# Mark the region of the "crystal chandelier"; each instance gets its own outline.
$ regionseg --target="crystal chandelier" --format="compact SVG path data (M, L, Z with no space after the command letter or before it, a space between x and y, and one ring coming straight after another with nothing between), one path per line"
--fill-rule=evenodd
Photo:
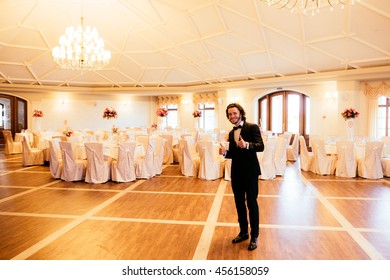
M83 18L81 16L81 24L76 27L71 26L66 28L65 34L59 38L59 45L52 49L52 55L54 60L61 68L85 71L98 70L107 65L111 57L111 51L105 50L103 39L99 38L97 30L88 26L84 31Z
M339 6L343 9L350 1L353 6L356 2L360 2L360 0L303 0L259 0L266 3L270 6L277 7L275 8L281 9L285 8L290 9L291 13L298 13L306 15L309 14L314 15L319 12L322 6L329 6L331 11L333 11L334 7Z

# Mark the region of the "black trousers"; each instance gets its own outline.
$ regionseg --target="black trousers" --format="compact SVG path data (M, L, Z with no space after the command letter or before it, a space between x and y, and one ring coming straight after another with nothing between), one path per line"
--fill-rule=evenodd
M248 233L248 227L247 208L249 212L249 218L251 230L251 237L258 237L259 233L259 210L257 201L258 193L258 175L252 175L232 174L231 178L231 182L234 195L235 203L238 216L238 220L240 228L240 233Z

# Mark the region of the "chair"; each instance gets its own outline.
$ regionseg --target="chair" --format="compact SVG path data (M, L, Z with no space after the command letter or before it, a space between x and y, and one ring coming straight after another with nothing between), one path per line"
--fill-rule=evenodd
M383 136L381 140L382 140L383 143L384 141L384 146L382 152L382 157L386 158L389 157L390 157L390 136Z
M274 179L276 176L275 164L274 164L276 149L277 143L277 139L275 138L269 138L265 144L264 151L262 152L257 152L257 155L260 166L261 174L258 179L267 180Z
M232 180L231 179L231 168L232 160L229 158L225 158L224 167L224 179L228 181Z
M164 155L163 164L173 164L173 135L165 134L160 136L166 139L164 146Z
M118 182L127 182L136 180L135 167L135 158L134 160L136 144L135 142L124 142L118 144L118 158L116 161L115 159L111 161L111 175L112 181Z
M178 153L181 155L180 165L181 169L181 173L185 176L198 176L200 162L200 158L190 147L190 145L187 140L181 139L179 141L179 150L181 150L182 151Z
M14 142L13 139L11 131L5 130L3 130L3 134L5 141L5 154L9 155L10 154L18 154L22 153L22 142Z
M343 177L356 177L357 169L357 164L354 153L354 143L351 141L337 141L336 143L337 153L336 176Z
M145 155L143 158L139 158L135 160L135 166L136 178L139 179L149 179L155 176L156 175L155 170L154 159L156 143L156 140L151 139L149 136L145 135L138 135L136 138L138 142L142 143L144 147L145 151Z
M62 170L61 179L65 181L80 181L85 179L87 163L85 160L76 160L74 156L74 152L73 150L72 143L68 142L61 141L59 144L61 152L62 162Z
M162 171L164 156L164 148L166 141L166 139L162 137L158 137L154 140L156 140L155 152L154 157L154 164L155 174L157 175L161 175Z
M303 136L299 136L300 150L300 166L301 170L306 171L311 171L312 169L313 158L313 154L312 153L308 151L305 140Z
M219 178L223 177L224 159L216 153L212 142L208 141L201 141L198 142L200 150L199 152L200 158L198 178L208 180L215 180Z
M103 143L84 143L87 159L87 166L85 178L85 182L90 183L98 184L107 182L111 178L110 173L111 161L104 159L103 148Z
M23 166L42 165L44 164L44 155L43 150L36 148L31 148L27 138L25 135L23 143L22 144L23 147L22 152L22 160Z
M275 169L275 174L278 176L284 176L285 170L286 170L287 156L287 142L286 138L282 136L278 136L277 140L277 144L276 148L274 161Z
M296 133L293 138L293 140L292 144L287 146L287 160L290 161L296 161L298 157L299 153L299 135L300 134Z
M323 140L313 140L312 144L313 154L313 160L312 167L311 171L316 174L322 175L326 175L335 174L336 164L336 157L334 156L327 156L326 154L324 142Z
M54 179L59 179L61 178L62 170L62 160L61 153L59 145L59 139L55 140L54 139L50 141L49 140L50 152L50 165L49 167L51 175Z
M365 155L363 159L358 159L358 176L369 179L379 179L383 178L383 172L381 162L381 156L384 144L383 142L367 142L365 149Z

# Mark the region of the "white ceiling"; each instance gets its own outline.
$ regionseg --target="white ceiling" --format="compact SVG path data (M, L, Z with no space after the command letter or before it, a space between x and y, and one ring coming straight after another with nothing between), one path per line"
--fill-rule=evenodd
M51 56L51 49L58 44L58 40L68 25L79 25L81 15L81 0L0 0L0 86L13 84L32 85L106 87L170 87L200 85L210 85L230 82L352 69L359 69L390 65L390 0L363 0L353 6L347 6L344 10L337 8L332 12L324 8L318 15L312 16L297 15L268 6L258 0L83 0L84 23L97 28L112 56L110 63L103 70L83 73L73 70L58 69Z

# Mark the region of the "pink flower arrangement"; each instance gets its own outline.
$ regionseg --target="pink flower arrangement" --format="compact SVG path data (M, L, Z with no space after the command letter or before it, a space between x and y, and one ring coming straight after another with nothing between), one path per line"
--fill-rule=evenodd
M198 110L195 110L192 114L194 118L197 118L202 116L202 112Z
M33 113L32 117L43 117L43 112L40 110L34 110Z
M352 108L348 108L350 109L345 109L341 114L344 119L346 120L351 118L353 119L358 117L360 113L358 112L354 109Z
M168 110L164 108L161 107L157 109L156 114L158 117L164 117L168 115Z
M67 138L68 137L72 136L73 132L72 130L68 128L69 129L67 129L63 131L63 136L64 134Z
M103 118L107 119L116 118L117 118L117 112L112 107L110 108L106 108L103 113Z

